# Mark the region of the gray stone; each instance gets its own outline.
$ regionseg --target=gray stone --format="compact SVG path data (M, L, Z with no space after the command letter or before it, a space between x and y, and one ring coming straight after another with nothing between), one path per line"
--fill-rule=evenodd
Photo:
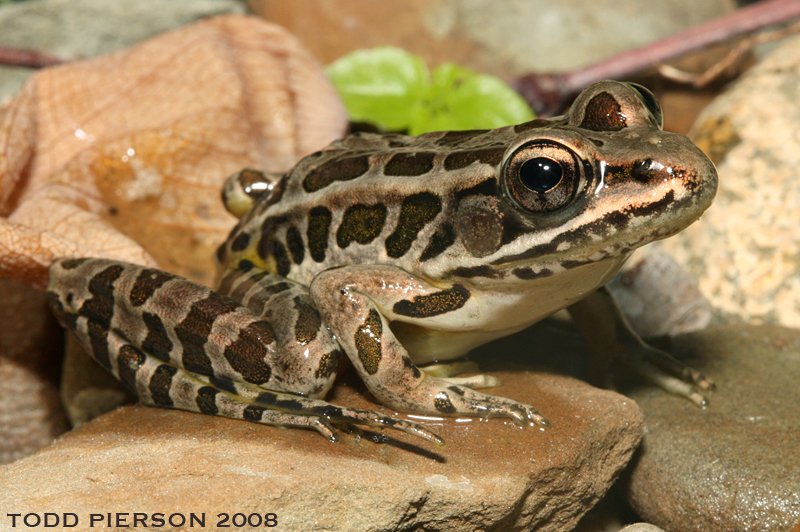
M670 253L698 279L700 288L716 308L750 323L770 323L800 328L800 232L800 181L797 176L800 165L800 37L793 37L770 53L710 105L698 119L690 136L714 160L719 172L719 190L714 203L699 221L676 237L658 244Z
M194 0L190 2L178 2L165 0L31 0L25 2L4 4L0 9L0 46L35 50L70 59L84 59L122 49L174 28L185 25L202 18L225 13L244 13L245 7L243 0ZM28 69L0 67L0 100L15 93L33 70Z
M773 326L738 326L713 328L675 338L670 351L687 360L714 380L719 389L711 395L709 408L699 409L686 401L649 388L637 391L632 396L644 410L647 430L630 479L629 500L641 517L667 530L735 532L752 530L788 532L800 522L800 389L800 331Z
M281 531L522 531L568 531L603 494L635 450L643 429L640 411L632 401L612 392L599 390L567 377L520 371L497 371L502 383L496 393L534 404L551 418L552 427L544 431L531 427L521 429L503 420L422 421L447 440L445 448L438 448L401 436L382 445L344 433L335 445L312 431L269 427L246 422L139 406L120 408L65 435L58 443L0 469L0 530L10 527L7 513L32 511L75 512L85 527L91 513L124 512L203 512L213 527L218 513L276 513ZM367 399L359 385L337 384L331 400L337 403L386 411ZM241 527L236 530L260 530L264 527Z
M608 286L629 321L638 334L645 338L680 334L702 329L710 323L713 315L713 309L710 303L700 291L696 280L668 254L654 246L645 246L634 254Z
M663 529L653 525L645 523L637 523L627 526L619 531L622 532L664 532Z

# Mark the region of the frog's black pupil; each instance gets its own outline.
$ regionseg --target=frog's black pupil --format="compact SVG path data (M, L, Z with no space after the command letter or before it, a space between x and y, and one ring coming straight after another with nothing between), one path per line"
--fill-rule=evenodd
M523 184L529 189L536 192L547 192L556 186L562 178L563 172L561 165L557 162L551 159L544 157L538 157L527 161L521 165L519 172L519 177Z

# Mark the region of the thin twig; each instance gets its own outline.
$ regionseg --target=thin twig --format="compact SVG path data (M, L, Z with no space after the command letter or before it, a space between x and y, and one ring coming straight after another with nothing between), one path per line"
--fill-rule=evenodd
M538 113L545 115L559 111L566 101L589 84L605 79L625 78L658 64L674 59L689 52L730 40L766 27L786 23L800 16L800 0L769 0L740 9L735 12L640 48L622 53L587 67L559 74L531 74L518 79L514 85Z
M48 54L32 50L17 49L0 47L0 65L9 66L15 66L31 68L41 68L60 64L66 62L65 60Z
M750 36L743 39L739 42L728 52L724 58L703 72L697 73L686 71L671 65L663 64L657 66L657 70L664 78L681 83L689 84L696 88L702 88L724 75L728 71L732 70L740 61L742 57L756 46L763 43L779 40L800 32L800 21L787 27Z

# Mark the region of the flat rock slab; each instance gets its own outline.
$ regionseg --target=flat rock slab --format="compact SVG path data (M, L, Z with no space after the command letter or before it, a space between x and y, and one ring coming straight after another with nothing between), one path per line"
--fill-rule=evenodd
M534 427L522 429L502 420L424 421L425 425L445 438L447 446L440 449L403 435L382 445L347 433L334 445L312 431L277 428L233 420L139 406L125 407L103 416L66 435L54 445L0 469L0 530L12 527L8 513L74 513L79 521L78 529L88 529L90 514L112 514L112 529L119 512L129 527L133 524L133 512L148 513L147 526L154 526L154 512L205 515L207 528L216 527L221 513L244 514L228 524L238 530L264 530L255 523L267 513L275 514L281 531L412 531L569 530L605 492L632 455L643 432L642 414L634 402L613 392L598 390L571 378L540 373L496 371L503 384L495 392L536 406L551 419L552 427L544 431ZM330 399L335 403L379 410L364 391L340 383ZM252 524L237 527L246 516Z
M670 351L691 361L695 356L702 360L693 364L712 378L718 386L706 410L700 410L687 402L653 389L632 394L644 411L648 430L636 459L629 486L629 500L642 517L666 530L732 532L736 531L785 532L800 530L800 366L800 331L776 326L748 326L739 325L715 328L676 338Z

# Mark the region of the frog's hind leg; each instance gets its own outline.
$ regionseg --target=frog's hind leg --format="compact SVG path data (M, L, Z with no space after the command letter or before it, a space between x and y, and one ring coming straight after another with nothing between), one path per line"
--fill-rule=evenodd
M280 344L272 324L229 298L198 284L164 272L136 265L101 259L59 259L51 266L48 293L50 305L63 325L72 331L89 354L101 365L137 391L141 401L147 404L229 416L267 424L312 427L330 439L335 439L332 426L352 424L397 429L440 444L441 439L417 424L371 412L335 406L318 399L291 394L283 385L299 361L283 361L276 351ZM311 383L312 388L326 382L330 374Z
M273 366L276 378L270 389L289 392L310 397L324 397L334 382L343 353L339 344L326 326L311 300L307 288L284 277L263 270L243 259L224 275L220 283L219 291L245 307L271 325L274 332L276 357Z
M477 373L479 370L478 363L471 361L458 361L450 363L436 363L418 368L429 376L439 378L447 382L467 387L473 389L478 389L495 387L499 386L500 382L498 378L493 376L480 374L467 377L458 377L464 373Z
M166 408L173 408L210 415L216 415L270 425L313 429L331 441L338 441L336 427L349 428L356 425L363 425L376 429L391 428L423 438L438 445L442 444L441 438L415 423L383 415L372 411L336 406L321 400L285 393L269 391L248 384L205 376L169 365L116 338L109 349L117 354L113 373L136 392L143 403Z

